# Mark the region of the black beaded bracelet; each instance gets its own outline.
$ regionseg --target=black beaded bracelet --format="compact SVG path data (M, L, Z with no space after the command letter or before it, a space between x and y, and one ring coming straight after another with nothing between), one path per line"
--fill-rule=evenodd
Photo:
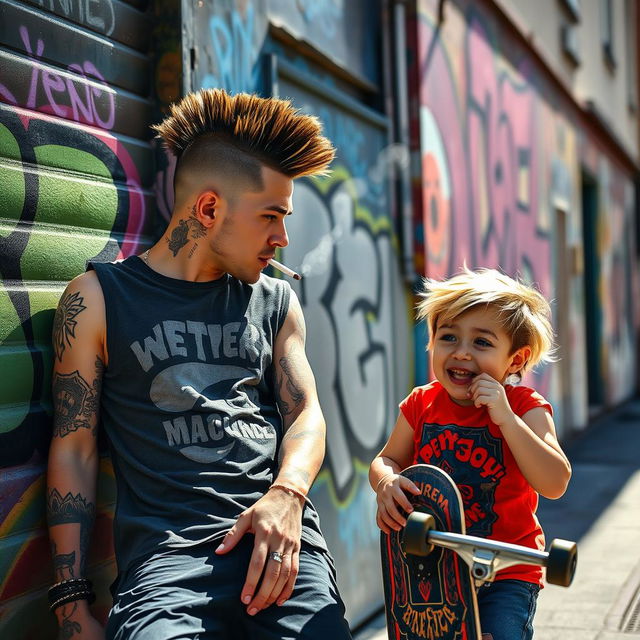
M50 611L54 611L61 606L68 603L80 600L88 600L89 604L92 604L95 600L95 592L83 590L81 591L71 592L62 596L49 605Z
M59 606L61 600L71 595L86 594L82 599L96 599L92 589L92 582L85 578L71 578L55 584L48 591L48 599L50 607L54 605Z

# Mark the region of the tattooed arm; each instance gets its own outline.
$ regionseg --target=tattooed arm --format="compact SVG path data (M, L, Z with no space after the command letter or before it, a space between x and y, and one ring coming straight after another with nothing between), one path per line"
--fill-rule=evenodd
M98 465L97 434L100 393L106 353L104 347L104 301L95 273L89 272L78 277L70 283L60 300L53 327L54 363L52 386L54 415L53 432L49 455L47 483L47 514L53 561L55 582L73 578L86 577L85 570L91 530L95 515L95 489ZM58 607L55 612L58 619L61 638L72 640L104 638L103 630L90 613L87 600L78 600Z
M289 311L275 342L273 354L276 383L275 394L282 415L285 434L281 443L279 458L279 470L272 489L242 514L224 539L217 553L225 553L234 547L242 536L249 531L255 534L254 548L247 577L241 593L241 598L250 615L276 602L280 604L291 596L298 573L304 499L321 466L325 449L325 424L317 396L314 377L305 354L305 324L299 301L292 291ZM281 563L270 558L268 554L275 551L283 554ZM255 592L261 577L260 588Z
M321 466L325 452L325 423L317 395L315 379L305 353L306 328L303 313L297 297L292 291L289 311L282 328L277 337L274 349L274 365L276 376L276 397L283 421L284 435L281 445L279 459L279 472L274 484L283 484L306 496Z

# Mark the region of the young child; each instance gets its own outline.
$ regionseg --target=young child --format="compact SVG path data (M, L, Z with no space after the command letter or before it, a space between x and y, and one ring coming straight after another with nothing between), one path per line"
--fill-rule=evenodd
M564 494L572 469L557 440L550 404L533 389L507 384L510 379L520 380L523 373L540 362L551 360L553 336L549 305L540 293L494 270L465 270L444 282L426 280L417 315L427 321L430 334L429 349L436 381L414 389L400 405L400 413L389 440L370 466L369 479L377 495L377 525L387 534L406 525L404 514L413 511L405 493L419 494L418 487L398 473L411 464L426 463L440 467L452 476L463 497L467 534L544 549L544 535L535 514L539 495L554 499ZM533 635L532 622L542 575L541 567L520 565L501 570L493 583L487 583L477 592L484 640L530 639Z

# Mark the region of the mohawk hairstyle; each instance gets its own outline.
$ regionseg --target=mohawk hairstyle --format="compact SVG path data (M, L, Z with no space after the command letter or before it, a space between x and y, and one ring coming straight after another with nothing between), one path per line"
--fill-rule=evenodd
M511 339L511 353L526 345L531 347L531 356L517 375L521 376L526 371L541 362L552 362L556 360L554 356L553 331L550 320L551 312L549 304L539 291L493 269L470 270L465 266L462 272L444 281L424 279L424 291L420 295L421 299L417 306L417 318L426 320L429 328L429 348L432 348L437 326L444 322L450 322L464 313L479 306L486 306L497 311L502 322L504 329Z
M203 136L229 144L292 179L308 175L325 175L336 152L330 141L322 135L322 126L316 117L304 114L293 107L289 101L276 98L264 98L244 93L232 96L220 89L206 89L186 95L180 102L171 106L171 114L161 124L151 126L164 141L165 145L179 160L191 144Z

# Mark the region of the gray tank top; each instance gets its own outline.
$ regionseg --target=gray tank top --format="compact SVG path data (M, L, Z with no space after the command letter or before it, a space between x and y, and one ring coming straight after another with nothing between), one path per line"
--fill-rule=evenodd
M262 275L256 284L246 284L228 275L211 282L189 282L162 276L133 256L121 262L90 265L96 272L105 298L108 362L102 385L101 421L109 440L118 493L114 522L116 560L121 573L135 560L158 551L187 547L221 538L244 509L256 502L268 489L277 474L277 454L282 435L282 421L274 399L273 344L288 311L290 288L287 282ZM314 546L326 549L314 507L308 502L304 509L302 538Z

